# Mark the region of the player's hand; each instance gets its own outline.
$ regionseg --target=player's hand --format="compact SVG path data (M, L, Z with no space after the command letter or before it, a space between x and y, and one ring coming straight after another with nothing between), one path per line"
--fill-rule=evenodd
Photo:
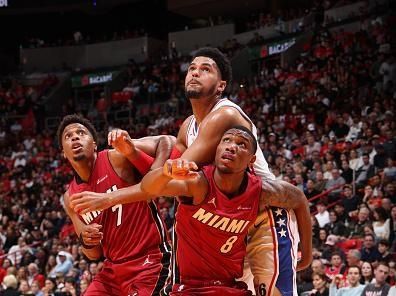
M83 228L82 232L80 234L82 238L85 245L90 246L94 246L99 245L101 241L103 238L103 234L100 230L102 227L102 225L95 223L91 223L93 224L84 225Z
M198 172L195 171L199 169L195 162L181 159L179 158L180 159L168 160L166 161L163 167L163 174L173 179L182 180L192 179L198 176Z
M301 260L298 261L297 266L297 271L301 271L304 270L309 267L312 261L312 253L310 256L306 256L302 255Z
M96 211L103 211L111 206L109 194L105 193L99 193L86 191L82 191L84 192L74 194L70 196L70 206L76 213L81 214L85 214L89 212Z
M133 157L137 152L137 151L133 142L127 131L120 129L115 129L108 133L108 145L111 146L117 151L126 157Z

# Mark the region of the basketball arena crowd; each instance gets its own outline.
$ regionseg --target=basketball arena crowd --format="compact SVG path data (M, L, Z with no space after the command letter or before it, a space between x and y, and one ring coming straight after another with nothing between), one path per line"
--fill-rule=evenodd
M384 279L374 270L381 264L385 264L389 270L384 282L393 287L396 283L396 70L395 54L392 50L392 30L396 25L394 14L372 20L361 19L361 30L355 33L342 30L330 32L324 27L318 29L313 39L305 45L303 53L291 64L269 68L263 61L254 77L233 82L229 91L228 98L240 105L257 126L259 143L276 178L294 184L304 192L310 203L314 242L313 261L310 268L298 273L298 295L332 295L331 288L338 281L346 282L348 266L358 265L361 269L360 284L367 285ZM73 175L72 169L61 156L54 129L45 129L42 99L58 82L56 76L47 75L36 88L24 86L16 78L3 80L0 87L0 221L0 280L4 289L11 288L17 292L3 295L82 295L102 265L102 261L89 261L83 256L72 224L62 207L62 197ZM96 123L100 136L99 147L106 148L107 132L116 127L127 130L133 138L163 134L176 135L181 124L190 111L189 101L184 98L184 77L191 58L178 54L176 49L172 54L141 64L131 61L128 65L129 78L124 87L109 104L98 103L92 110L83 110L71 99L62 108L63 114L82 113ZM171 230L174 217L173 201L160 197L158 204L162 217ZM221 50L230 56L244 46L231 40L226 42ZM129 117L120 121L114 114L121 110L132 110ZM147 108L137 108L138 103L150 102ZM124 101L121 94L129 94Z

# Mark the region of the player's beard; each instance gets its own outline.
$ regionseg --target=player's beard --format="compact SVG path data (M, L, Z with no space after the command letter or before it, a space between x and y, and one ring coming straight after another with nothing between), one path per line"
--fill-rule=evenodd
M212 85L214 86L210 89L206 91L199 89L200 90L192 89L188 90L186 86L185 88L185 95L188 100L193 99L198 99L211 97L212 95L216 93L216 85Z
M202 94L202 92L197 90L189 90L185 89L185 95L188 100L193 99L197 99L201 98Z
M74 162L75 161L80 161L86 159L86 155L83 153L80 154L73 157Z

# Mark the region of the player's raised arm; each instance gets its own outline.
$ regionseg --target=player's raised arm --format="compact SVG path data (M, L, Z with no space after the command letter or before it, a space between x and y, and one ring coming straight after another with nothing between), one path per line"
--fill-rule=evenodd
M293 209L297 219L298 229L300 237L300 247L302 256L297 267L300 270L307 268L310 264L312 260L312 228L309 209L308 201L303 192L293 185L287 182L278 180L265 180L263 183L263 189L261 197L260 209L268 205L282 208Z
M113 154L112 157L114 162L122 162L124 157L137 168L139 172L143 175L151 168L152 169L162 166L165 161L169 158L174 144L176 140L175 137L163 135L163 136L148 137L132 140L126 130L116 129L108 133L108 144L112 146L119 154Z
M192 198L194 204L200 203L206 195L208 185L206 180L201 173L197 172L198 166L193 162L180 159L176 159L174 160L168 160L163 167L150 172L142 179L141 186L142 191L146 192L151 195L158 196L183 196Z
M101 226L97 224L93 225L85 225L79 218L76 212L71 209L70 204L70 200L68 192L66 192L63 197L64 199L64 208L67 214L71 219L76 233L80 240L82 246L82 250L85 255L91 260L96 260L102 257L103 251L100 242L104 234L100 230Z
M227 107L229 108L220 108L219 110L209 113L200 125L200 131L194 143L182 154L181 158L194 161L198 166L210 163L214 160L216 149L225 131L234 126L241 125L250 129L251 128L249 124L236 109Z

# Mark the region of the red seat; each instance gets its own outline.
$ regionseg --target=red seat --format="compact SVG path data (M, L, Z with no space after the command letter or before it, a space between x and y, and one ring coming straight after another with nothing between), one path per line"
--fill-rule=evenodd
M96 107L98 112L101 113L106 111L107 109L107 103L105 98L100 98L97 102Z

